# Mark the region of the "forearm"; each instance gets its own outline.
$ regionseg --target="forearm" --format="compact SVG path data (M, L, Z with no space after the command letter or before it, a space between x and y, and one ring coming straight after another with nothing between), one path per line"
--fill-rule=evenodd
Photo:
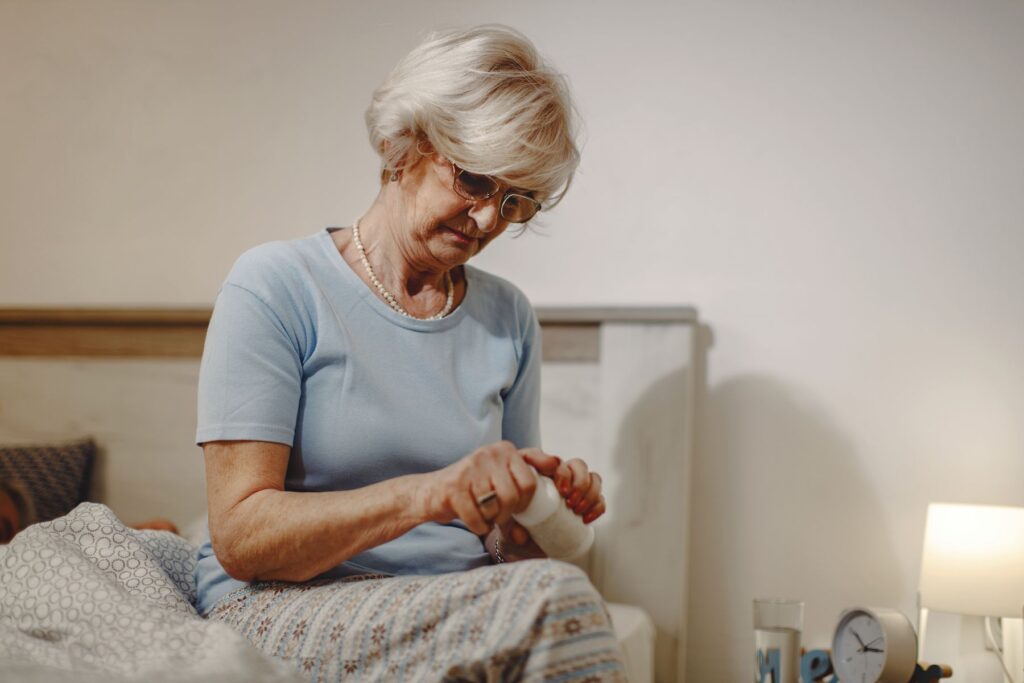
M242 580L271 580L302 581L310 579L368 549L397 538L416 526L430 520L423 494L425 475L407 475L355 490L332 492L294 492L271 489L260 490L241 500L223 516L213 537L214 549L229 575Z

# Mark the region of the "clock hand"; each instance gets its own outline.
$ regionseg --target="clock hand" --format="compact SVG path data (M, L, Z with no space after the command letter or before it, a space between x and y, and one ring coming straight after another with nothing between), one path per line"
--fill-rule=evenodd
M884 650L879 649L867 646L865 646L864 651L867 652L880 653L884 653Z
M864 642L858 634L851 627L851 631L862 648L866 646Z
M864 646L868 647L883 639L885 637L883 636L879 636L871 641Z

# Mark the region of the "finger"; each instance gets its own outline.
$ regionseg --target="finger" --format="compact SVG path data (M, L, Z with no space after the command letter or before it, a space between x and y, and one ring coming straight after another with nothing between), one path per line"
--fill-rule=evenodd
M452 497L451 502L451 507L457 516L474 534L481 535L487 534L490 530L491 526L483 517L477 505L475 497L471 493L467 492Z
M581 505L586 502L592 488L593 478L591 472L582 475L574 474L574 487L571 494L567 500L567 504L573 509L578 511Z
M553 478L557 488L561 495L566 499L571 494L573 487L573 474L567 462L562 462L556 470Z
M601 492L602 488L602 481L598 473L590 472L589 475L591 483L585 495L572 507L577 514L584 515L592 509L603 497Z
M520 546L527 545L530 541L530 536L528 531L514 520L510 520L501 528L502 538L506 539L512 543Z
M585 524L589 524L605 513L606 507L603 496L600 501L589 511L582 517Z
M490 490L489 492L479 496L474 496L476 501L476 505L483 519L491 524L497 517L500 510L500 502L496 491Z
M517 523L513 523L512 529L510 531L510 538L518 545L524 546L530 543L531 539L529 532L522 526Z
M497 494L498 508L495 515L491 518L494 523L501 525L506 523L510 518L512 511L520 504L520 496L518 488L507 466L502 470L495 472L491 479L491 486Z
M558 456L545 453L540 448L529 448L519 450L520 455L541 474L551 477L562 462Z
M500 497L496 488L487 480L483 483L473 483L470 487L470 492L476 504L477 509L481 517L491 527L499 515L502 507Z
M585 516L596 507L598 503L604 500L604 497L599 494L592 499L589 493L586 498L582 500L572 508L575 513L581 516Z
M490 472L497 468L505 466L509 459L517 453L515 446L509 441L500 441L480 448L469 456L467 466L473 473L473 481L484 483L479 475L483 472Z
M514 457L509 464L509 469L513 480L518 490L519 498L517 505L512 511L513 513L520 512L527 507L535 494L537 483L537 476L534 471L526 461L521 457Z
M572 491L567 499L570 507L575 506L582 498L586 493L590 486L591 480L587 466L581 459L575 458L567 462L567 464L572 474Z

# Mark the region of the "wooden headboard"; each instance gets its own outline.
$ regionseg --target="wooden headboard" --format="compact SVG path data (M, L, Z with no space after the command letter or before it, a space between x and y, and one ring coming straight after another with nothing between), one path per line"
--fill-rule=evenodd
M584 565L607 600L643 606L657 624L656 673L659 682L683 681L685 662L690 466L693 439L697 316L693 308L672 308L538 308L543 331L542 431L545 450L567 457L581 457L604 476L608 513L596 523L597 543ZM200 450L194 446L196 385L203 342L210 309L0 309L0 443L46 443L92 435L101 451L94 475L92 498L106 503L127 523L162 514L183 525L205 512L204 468Z

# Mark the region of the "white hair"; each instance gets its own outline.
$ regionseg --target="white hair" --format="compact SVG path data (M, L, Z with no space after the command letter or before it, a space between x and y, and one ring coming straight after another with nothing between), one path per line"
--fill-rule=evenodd
M401 167L418 142L425 139L440 153L467 171L494 176L514 187L532 191L547 208L557 203L567 191L580 159L576 143L577 119L565 78L545 63L529 40L516 30L500 25L485 25L465 30L435 31L398 63L374 95L365 116L371 144L381 156L385 172Z

